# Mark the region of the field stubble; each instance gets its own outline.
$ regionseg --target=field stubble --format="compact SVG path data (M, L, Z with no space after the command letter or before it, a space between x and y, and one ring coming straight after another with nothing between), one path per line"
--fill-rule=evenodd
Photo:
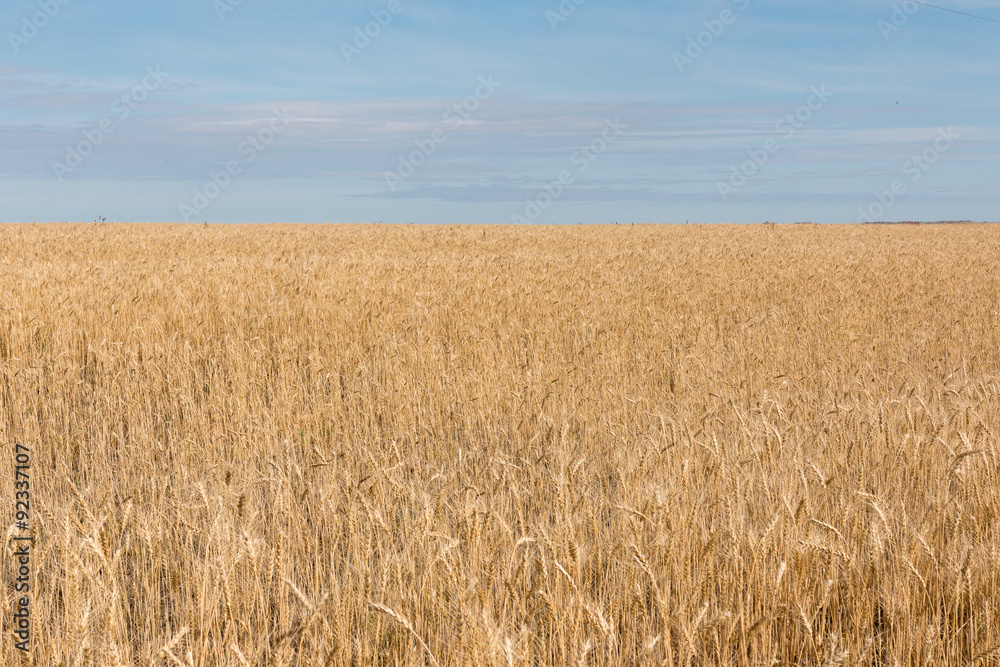
M32 447L35 544L32 654L35 665L746 665L988 665L1000 658L1000 474L1000 227L511 227L22 225L0 227L0 442ZM2 627L9 634L14 566L8 539L3 559ZM0 642L2 664L19 662L9 639ZM13 475L2 476L0 490L13 506Z

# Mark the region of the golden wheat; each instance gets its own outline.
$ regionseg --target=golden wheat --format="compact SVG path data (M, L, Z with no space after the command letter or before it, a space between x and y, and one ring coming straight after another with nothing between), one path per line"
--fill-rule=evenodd
M33 449L33 665L442 665L997 665L1000 642L1000 228L908 226L597 227L193 226L103 225L0 225L0 442ZM7 532L0 663L22 662L9 639L15 565ZM0 496L13 516L13 474L0 480Z

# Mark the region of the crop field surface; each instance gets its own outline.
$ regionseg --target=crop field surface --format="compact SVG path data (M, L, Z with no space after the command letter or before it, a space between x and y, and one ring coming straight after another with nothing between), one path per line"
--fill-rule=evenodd
M8 529L0 569L0 664L193 667L311 665L555 666L560 665L778 666L1000 665L1000 226L916 226L249 226L66 224L0 226L0 438L5 454L0 496ZM31 449L32 639L27 654L13 646L15 443Z

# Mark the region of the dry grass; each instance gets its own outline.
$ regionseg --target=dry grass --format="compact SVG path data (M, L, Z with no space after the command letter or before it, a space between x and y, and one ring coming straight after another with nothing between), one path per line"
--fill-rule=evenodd
M14 441L34 449L34 665L442 665L996 665L1000 656L1000 227L611 227L607 228L67 226L0 226L0 439L12 460ZM13 569L8 545L3 556L2 664L20 664L9 640ZM13 507L12 474L4 474L0 488L9 515Z

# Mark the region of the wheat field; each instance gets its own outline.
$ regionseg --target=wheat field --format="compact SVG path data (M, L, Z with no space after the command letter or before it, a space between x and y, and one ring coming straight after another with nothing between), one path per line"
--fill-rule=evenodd
M998 665L1000 649L1000 228L987 226L612 226L608 227L68 225L0 225L0 438L9 461L0 484L7 526L14 521L14 443L32 451L32 641L27 656L11 645L15 561L8 529L3 559L1 664L120 666L423 665L442 666L613 665Z

